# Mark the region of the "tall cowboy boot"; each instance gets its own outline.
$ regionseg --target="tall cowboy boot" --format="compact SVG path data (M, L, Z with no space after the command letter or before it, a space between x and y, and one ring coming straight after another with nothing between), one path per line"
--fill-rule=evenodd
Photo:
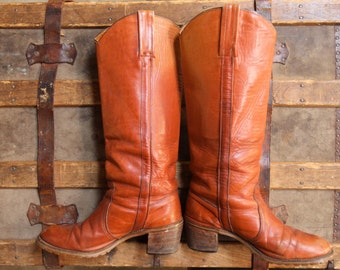
M152 11L139 11L138 13L125 17L114 24L97 38L96 44L100 86L106 158L106 175L109 188L96 210L84 222L73 225L55 225L42 232L38 240L40 247L50 252L60 254L70 254L89 257L105 254L122 242L133 237L148 234L148 254L166 254L175 252L178 248L182 227L182 218L175 174L178 149L180 120L180 103L175 52L175 40L178 39L179 29L175 24L166 19L154 15Z
M265 132L267 105L276 33L272 25L256 13L242 10L236 5L228 5L223 8L211 9L195 17L182 31L180 35L181 54L191 160L190 166L193 176L191 180L185 216L187 227L188 244L193 249L210 252L216 252L218 243L218 234L230 236L247 245L252 251L270 262L283 263L312 263L326 257L332 253L329 243L319 237L305 233L285 225L276 218L262 199L258 184L262 148Z

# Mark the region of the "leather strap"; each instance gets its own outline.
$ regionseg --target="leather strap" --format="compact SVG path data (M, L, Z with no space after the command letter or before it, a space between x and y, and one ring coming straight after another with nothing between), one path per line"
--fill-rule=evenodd
M75 205L67 206L62 206L56 205L57 203L54 185L54 116L53 112L54 100L54 83L56 78L58 63L68 63L73 64L76 54L76 50L73 43L68 45L60 44L61 18L61 13L64 0L49 0L46 7L46 14L44 30L44 45L36 45L32 43L28 46L26 54L27 60L30 65L37 63L41 63L41 67L39 79L37 106L38 134L38 145L37 168L38 190L41 207L31 203L28 212L28 217L31 224L42 223L44 228L52 223L59 224L76 222L78 215ZM47 269L55 269L60 268L58 256L47 252L43 251L43 260L44 264Z
M38 126L38 157L37 157L38 186L39 196L41 205L56 204L56 193L55 195L53 176L54 172L53 168L54 162L54 124L53 105L54 83L56 76L58 64L50 64L42 63L39 80L38 95L38 108L37 112ZM45 26L44 31L45 38L44 43L60 43L60 32L61 10L64 1L58 0L50 0L47 5L46 10ZM59 258L57 255L43 251L43 262L47 270L48 269L56 269L60 268Z

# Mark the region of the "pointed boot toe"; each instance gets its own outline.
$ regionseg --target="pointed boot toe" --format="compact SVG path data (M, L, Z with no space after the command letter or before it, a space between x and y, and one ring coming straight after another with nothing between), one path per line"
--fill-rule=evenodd
M73 225L53 225L48 227L41 232L38 238L37 242L39 246L39 247L52 253L57 253L55 249L61 250L70 248L71 249L75 249L74 245L70 246L69 241L71 232L76 225L72 224Z
M306 260L310 262L317 262L327 258L333 254L333 250L330 243L324 239L316 235L305 233L301 231L297 231L297 239L300 239L296 243L296 251L292 254L298 258L297 260Z
M261 238L251 243L252 245L251 249L261 257L270 262L281 264L308 264L319 263L328 258L333 254L332 245L324 239L318 236L303 232L294 228L283 225L283 234L278 237L273 234ZM264 240L265 237L268 241Z

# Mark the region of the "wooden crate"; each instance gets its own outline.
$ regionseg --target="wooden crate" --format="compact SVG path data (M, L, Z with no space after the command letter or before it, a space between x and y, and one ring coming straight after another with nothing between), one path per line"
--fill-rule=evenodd
M104 153L97 72L94 42L94 37L117 20L140 9L154 9L157 15L168 17L181 26L202 11L228 2L239 3L241 7L253 10L256 4L259 10L267 14L271 12L272 21L278 31L278 40L285 43L290 53L285 65L273 64L273 118L272 125L270 199L272 205L287 204L289 216L288 224L308 232L320 235L332 242L335 250L334 260L327 265L294 266L298 268L340 269L340 108L340 2L336 0L277 0L267 1L237 0L233 1L189 0L179 1L164 1L67 2L64 7L62 21L62 42L76 44L78 55L74 66L59 65L55 90L55 124L56 128L55 167L55 182L59 204L76 203L80 215L79 220L85 219L93 210L101 198L105 184L103 163ZM30 42L41 44L43 40L43 29L46 3L42 2L0 2L0 142L0 270L9 266L41 268L42 264L41 250L35 246L35 239L40 231L40 226L30 226L25 214L30 202L38 203L36 161L37 149L36 97L39 65L28 66L25 56L26 48ZM61 264L69 266L80 266L183 267L252 268L250 251L239 243L222 242L217 253L201 253L190 250L184 242L176 254L161 256L150 256L145 253L146 245L143 239L139 241L129 241L122 244L108 255L90 259L60 256ZM186 190L188 183L188 165L187 144L183 138L177 170L180 189ZM270 268L284 267L270 264Z

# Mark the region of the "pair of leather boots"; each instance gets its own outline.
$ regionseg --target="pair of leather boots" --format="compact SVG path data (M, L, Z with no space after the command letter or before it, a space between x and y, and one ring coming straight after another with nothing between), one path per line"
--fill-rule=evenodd
M40 247L52 253L93 257L107 253L125 240L142 235L148 235L147 252L151 254L171 254L178 249L183 223L176 178L176 165L179 143L180 121L180 95L178 79L178 65L182 71L186 104L192 177L185 212L188 245L195 250L213 252L217 250L219 234L233 237L248 246L252 251L268 261L278 263L313 263L328 257L332 252L330 244L322 238L305 233L285 225L275 217L262 198L258 184L260 161L265 133L267 106L276 34L274 27L266 20L254 12L240 10L239 5L227 5L222 8L209 9L194 18L181 30L172 22L156 15L151 11L140 11L118 21L96 38L106 159L106 175L109 189L95 211L84 222L71 225L52 225L41 233L38 239ZM179 38L180 52L176 51L176 43Z

